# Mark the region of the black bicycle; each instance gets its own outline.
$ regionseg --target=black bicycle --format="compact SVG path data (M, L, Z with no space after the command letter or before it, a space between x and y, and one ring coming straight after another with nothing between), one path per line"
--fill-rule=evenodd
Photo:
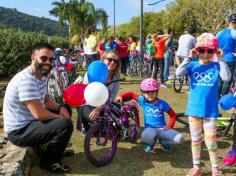
M176 113L176 121L186 126L189 126L188 117L185 113Z
M229 117L223 117L220 115L221 116L217 118L217 135L221 137L225 137L229 132L234 122L235 124L236 122L236 114L235 109ZM178 122L187 126L189 126L188 117L185 113L176 113L176 115L177 119L176 119Z
M175 92L178 93L181 91L184 84L188 85L189 81L188 76L183 76L177 77L179 76L174 75L173 83L173 87Z

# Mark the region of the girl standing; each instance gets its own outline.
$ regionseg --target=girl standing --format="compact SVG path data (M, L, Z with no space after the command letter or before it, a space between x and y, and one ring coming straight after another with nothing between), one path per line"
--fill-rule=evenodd
M186 113L189 117L190 133L191 134L192 146L193 167L186 176L201 176L200 162L201 144L203 140L202 127L204 130L204 136L206 145L208 149L212 166L212 176L221 176L223 175L218 166L217 150L216 135L216 131L217 117L219 116L218 109L218 81L219 75L223 80L228 81L230 78L230 74L228 68L224 62L213 62L213 57L218 51L218 47L217 49L218 42L214 35L210 33L204 33L197 38L197 43L195 48L190 51L190 56L196 55L199 60L197 61L191 61L191 58L185 60L178 68L176 72L176 76L188 75L190 78L190 92L187 107Z

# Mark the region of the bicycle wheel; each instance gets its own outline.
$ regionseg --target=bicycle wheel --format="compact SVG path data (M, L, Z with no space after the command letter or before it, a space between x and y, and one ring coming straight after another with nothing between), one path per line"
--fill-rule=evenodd
M97 123L92 126L86 134L85 138L84 147L84 151L86 156L90 162L96 166L103 166L111 162L116 152L117 146L117 140L116 133L114 129L115 128L109 127L104 129L104 125L100 123Z
M176 120L180 123L184 125L189 126L188 117L189 116L185 115L185 113L176 113Z
M54 99L57 103L62 104L63 104L62 91L59 84L58 80L56 79L54 75L50 75L47 80L47 90L50 97L50 98Z
M178 77L175 75L174 74L173 87L175 92L178 93L181 91L183 84L184 80L184 76L182 77Z
M135 74L135 61L133 61L135 60L131 61L129 67L127 68L127 72L128 76L134 76Z
M231 116L232 117L227 118L223 117L219 117L217 120L217 129L219 136L224 137L227 135L230 130L231 126L233 125L236 114L233 113Z
M64 70L60 73L61 79L61 81L63 89L66 89L70 84L69 78L68 74L66 70Z
M140 75L142 78L147 78L149 76L150 72L150 65L147 63L143 63L141 68Z

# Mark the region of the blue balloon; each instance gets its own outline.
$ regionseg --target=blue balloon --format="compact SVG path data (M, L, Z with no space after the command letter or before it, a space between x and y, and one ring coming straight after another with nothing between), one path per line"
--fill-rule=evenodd
M219 105L221 109L226 110L230 110L234 105L235 107L236 100L235 102L235 98L232 94L228 94L226 95L225 95L220 98Z
M96 82L105 83L107 79L108 75L108 70L107 66L104 62L100 61L93 61L88 67L87 74L89 83Z

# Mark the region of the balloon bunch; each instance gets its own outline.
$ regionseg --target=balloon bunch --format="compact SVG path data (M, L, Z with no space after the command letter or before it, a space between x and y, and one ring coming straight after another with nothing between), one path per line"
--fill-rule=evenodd
M89 66L87 71L87 75L89 83L88 85L80 84L74 84L68 87L64 92L64 99L67 104L71 106L80 106L86 104L90 105L95 107L103 105L107 100L109 96L109 93L107 87L103 84L106 82L108 75L108 69L105 63L101 61L93 61Z
M230 110L231 108L236 106L236 100L233 94L229 94L222 96L220 99L219 103L219 107L224 110Z

